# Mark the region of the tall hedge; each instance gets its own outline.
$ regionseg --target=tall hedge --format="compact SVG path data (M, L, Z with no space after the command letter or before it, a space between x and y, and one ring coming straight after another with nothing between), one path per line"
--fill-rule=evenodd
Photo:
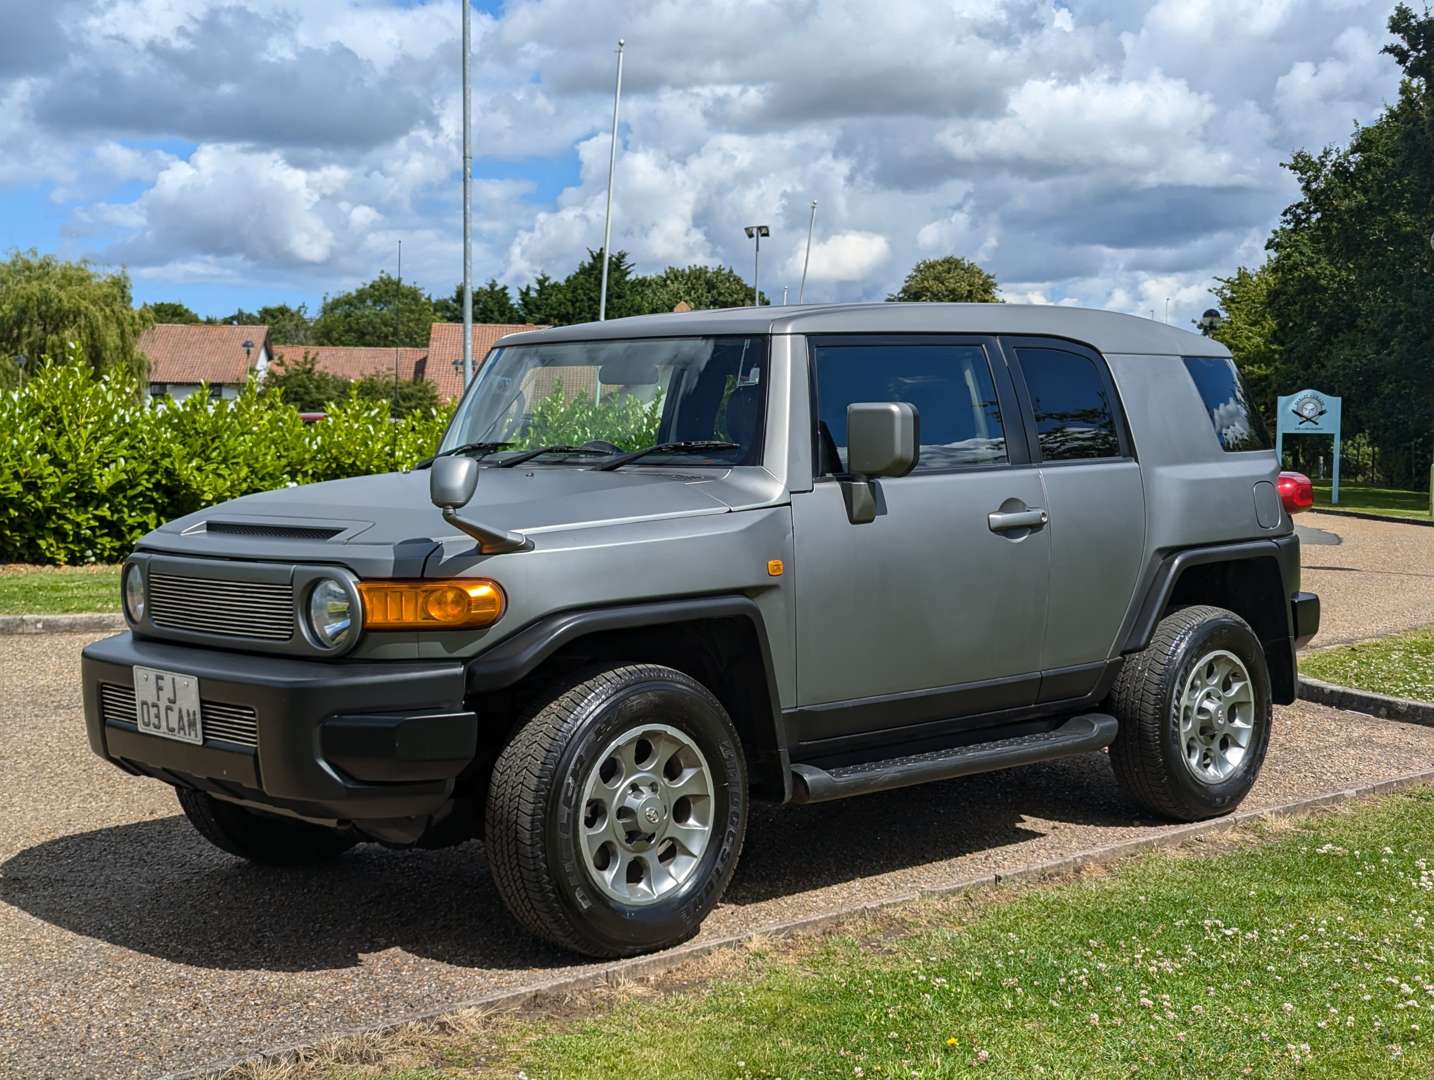
M232 402L212 402L201 392L181 402L151 403L132 377L118 371L98 378L87 367L74 363L46 366L20 388L0 393L0 561L47 563L111 562L123 558L141 535L168 520L241 495L275 488L408 467L434 450L449 419L450 409L430 410L390 422L388 403L351 399L331 406L327 421L307 426L279 395L260 393L253 382Z

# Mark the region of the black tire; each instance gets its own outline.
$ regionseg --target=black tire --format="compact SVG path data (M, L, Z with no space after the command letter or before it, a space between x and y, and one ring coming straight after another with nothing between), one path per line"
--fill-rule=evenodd
M196 830L214 845L227 853L258 863L277 866L297 867L330 861L355 846L356 840L337 830L277 815L255 811L216 799L204 792L181 788L176 791L183 811Z
M740 740L724 708L706 688L678 670L639 663L579 674L547 686L494 766L487 802L485 832L487 859L499 893L512 914L532 933L565 949L599 958L625 957L672 946L691 938L725 891L739 857L748 815L747 774ZM671 894L641 905L624 904L600 890L590 877L580 843L582 786L605 748L623 733L656 722L675 728L696 743L707 763L713 784L712 829L706 849L688 877Z
M1113 710L1119 721L1119 733L1109 752L1114 771L1126 794L1149 811L1181 821L1198 821L1227 814L1237 807L1254 784L1268 749L1272 716L1270 682L1264 649L1247 623L1233 612L1213 606L1194 606L1177 610L1162 619L1147 649L1127 659L1112 693ZM1198 662L1216 650L1226 650L1241 660L1249 674L1254 703L1250 744L1235 771L1219 783L1201 782L1187 763L1179 729L1178 701Z

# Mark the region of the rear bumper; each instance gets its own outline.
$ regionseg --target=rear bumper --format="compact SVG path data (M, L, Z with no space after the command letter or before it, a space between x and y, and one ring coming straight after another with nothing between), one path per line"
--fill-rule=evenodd
M246 802L270 806L313 819L339 822L420 817L435 813L450 800L456 777L473 761L477 742L477 715L465 709L463 663L342 663L248 655L140 639L124 632L86 647L82 662L85 713L91 749L123 769ZM198 676L202 718L216 717L201 746L141 733L125 713L126 691L132 703L135 664Z
M1291 597L1291 619L1295 648L1300 649L1309 643L1317 633L1320 627L1321 611L1319 597L1313 593L1300 592Z

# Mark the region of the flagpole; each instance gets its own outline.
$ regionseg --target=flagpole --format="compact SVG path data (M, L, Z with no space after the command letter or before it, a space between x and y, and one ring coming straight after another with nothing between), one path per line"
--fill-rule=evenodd
M625 44L624 39L619 39L617 53L616 81L615 86L605 218L603 248L600 301L598 320L605 321L609 267L613 186L618 135L620 98Z

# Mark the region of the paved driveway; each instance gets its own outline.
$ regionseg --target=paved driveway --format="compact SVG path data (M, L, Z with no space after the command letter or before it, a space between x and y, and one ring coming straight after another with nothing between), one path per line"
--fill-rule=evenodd
M0 638L0 1037L0 1077L150 1076L456 1002L568 968L570 959L525 937L501 908L476 843L440 852L390 852L368 845L327 868L287 872L248 866L209 848L180 817L168 787L124 775L90 755L82 729L77 662L84 635ZM709 934L763 927L790 917L1043 860L1166 828L1133 815L1117 792L1104 754L828 805L756 812L736 881L708 924ZM1323 592L1330 637L1353 638L1434 619L1434 531L1312 516L1305 520L1334 539L1306 547L1307 586ZM1279 711L1273 749L1249 806L1267 806L1434 766L1434 731L1304 705Z
M1315 648L1409 629L1434 623L1434 528L1373 521L1310 512L1298 518L1302 540L1303 587L1322 596L1322 631L1314 643Z

